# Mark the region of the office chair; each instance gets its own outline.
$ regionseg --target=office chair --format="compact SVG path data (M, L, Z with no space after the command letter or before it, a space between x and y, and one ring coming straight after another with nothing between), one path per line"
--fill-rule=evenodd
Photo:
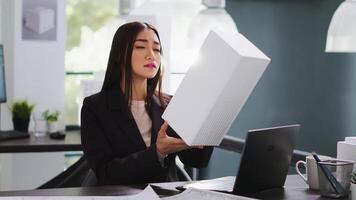
M97 184L97 179L92 169L89 169L81 184L82 187L96 186Z
M47 182L37 188L38 189L56 188L75 187L80 187L89 170L90 169L84 156L82 156L79 160L64 171Z
M92 169L89 169L88 172L84 178L82 183L81 186L83 187L96 186L97 182L97 179ZM177 173L179 181L192 181L191 177L189 175L185 170L184 168L179 165L176 165L177 169Z
M97 182L97 179L92 169L89 169L81 185L83 187L96 186ZM179 181L192 181L191 177L189 175L181 165L176 165L177 173L177 174Z
M96 186L97 182L96 176L92 170L89 166L84 156L83 155L80 159L66 170L55 177L49 181L37 188L38 189L58 188L75 187L83 187ZM189 175L182 166L178 165L176 165L177 173L179 181L190 181L192 180Z

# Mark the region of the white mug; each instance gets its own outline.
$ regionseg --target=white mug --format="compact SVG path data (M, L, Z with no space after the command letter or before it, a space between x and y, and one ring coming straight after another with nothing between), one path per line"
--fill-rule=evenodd
M306 161L303 161L301 160L297 162L295 167L297 172L302 178L309 186L309 188L315 190L319 190L319 182L317 166L316 162L312 155L306 157ZM305 176L300 172L299 167L300 164L304 165L304 166L306 170L306 176ZM331 159L331 157L325 156L317 156L319 157L321 161L323 161Z

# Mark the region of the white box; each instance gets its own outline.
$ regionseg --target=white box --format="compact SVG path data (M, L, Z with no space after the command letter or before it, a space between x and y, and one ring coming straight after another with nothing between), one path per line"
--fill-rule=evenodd
M339 141L337 144L337 159L350 160L355 162L353 168L353 172L356 172L356 144L351 144L344 141Z
M54 28L55 24L55 13L53 9L42 7L37 7L30 9L26 10L25 15L25 26L31 30L39 34L41 34L48 31L53 28Z
M345 137L345 141L346 143L355 144L356 146L356 137Z
M238 114L269 63L270 59L242 35L238 33L228 33L211 31L207 37L200 51L199 58L192 65L162 116L184 141L189 145L210 145L215 146L219 145L225 135Z

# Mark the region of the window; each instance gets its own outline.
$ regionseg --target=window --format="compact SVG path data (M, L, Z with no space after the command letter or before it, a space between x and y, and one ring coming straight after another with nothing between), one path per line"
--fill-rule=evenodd
M95 79L95 77L99 77L103 78L103 75L96 76L97 72L104 72L106 68L112 38L116 30L125 21L118 17L119 0L104 0L100 1L86 0L67 0L67 21L68 31L67 46L65 58L66 79L65 82L66 102L65 113L66 125L79 125L79 113L82 101L83 83L88 79ZM197 14L202 8L200 0L188 1L175 0L159 1L151 1L137 0L136 7L132 11L134 15L142 14L151 15L157 14L157 9L162 16L170 16L171 20L171 53L169 66L170 70L169 85L169 93L174 94L191 63L189 57L194 57L192 53L188 52L186 46L187 40L186 35L191 18Z
M118 14L118 0L104 0L100 1L84 0L68 0L66 9L67 21L67 42L65 56L65 68L66 72L65 89L65 120L66 125L79 125L79 112L82 98L80 97L81 91L80 85L82 80L90 79L94 79L94 72L105 70L112 36L108 37L105 36L106 32L102 28L107 22Z

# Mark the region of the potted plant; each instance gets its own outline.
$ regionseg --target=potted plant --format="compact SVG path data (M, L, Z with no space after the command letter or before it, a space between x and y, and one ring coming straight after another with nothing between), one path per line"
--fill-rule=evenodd
M43 115L44 119L46 119L47 122L48 132L51 133L57 132L58 122L58 120L60 112L56 110L57 111L53 111L53 112L47 109L47 110L44 111L42 115Z
M28 128L30 119L31 113L34 107L34 104L31 104L29 103L25 100L19 100L21 101L16 101L11 104L10 109L12 113L12 119L14 127L15 130L23 132L28 132Z
M350 185L351 189L351 192L352 200L356 200L356 172L353 172L351 176L351 187Z

